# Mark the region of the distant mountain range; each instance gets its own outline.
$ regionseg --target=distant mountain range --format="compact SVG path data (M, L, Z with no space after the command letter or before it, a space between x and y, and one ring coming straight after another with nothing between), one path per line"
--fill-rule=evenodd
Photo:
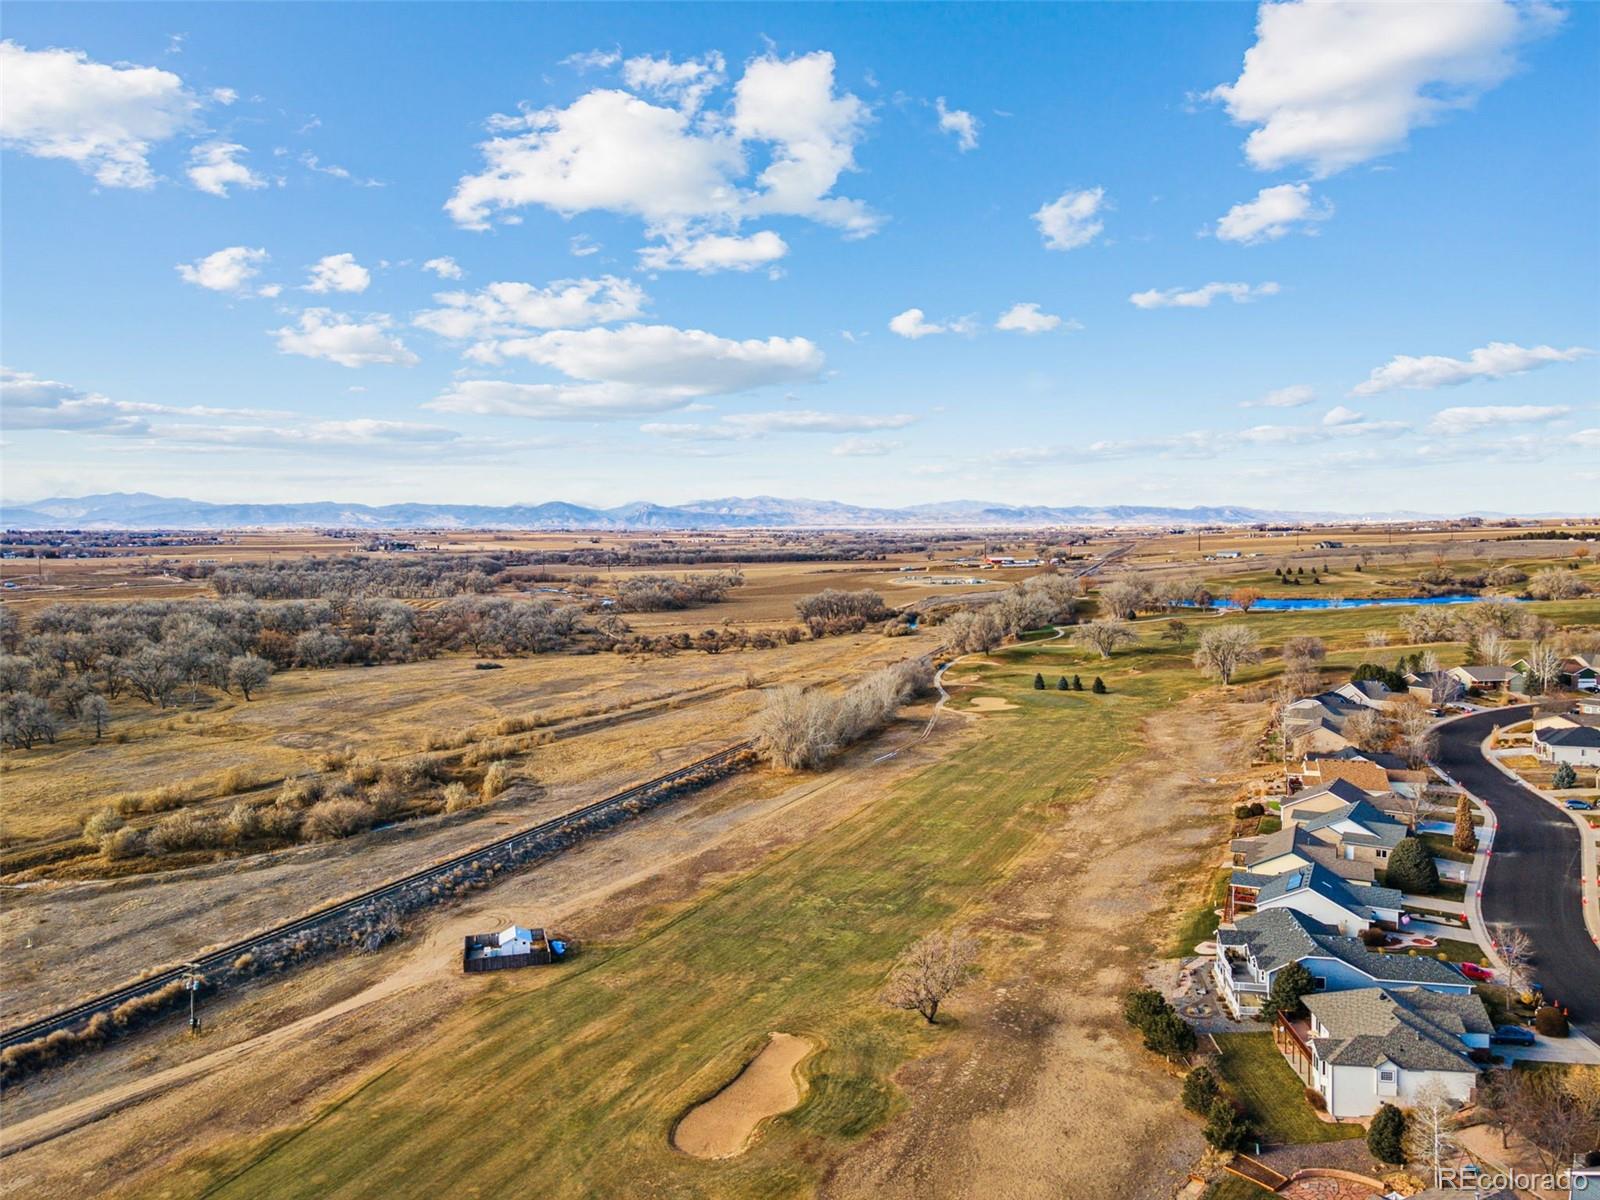
M1181 508L1146 506L1018 506L963 500L890 508L865 507L830 501L765 497L711 499L672 506L638 502L611 508L594 508L560 501L509 506L409 503L376 506L328 501L274 504L223 504L138 493L111 493L0 505L0 524L9 529L167 529L200 530L280 528L403 529L491 529L700 530L748 528L1012 528L1070 525L1164 524L1245 525L1267 522L1351 520L1349 515L1271 510L1231 506ZM1417 513L1386 513L1357 519L1405 519L1426 516Z

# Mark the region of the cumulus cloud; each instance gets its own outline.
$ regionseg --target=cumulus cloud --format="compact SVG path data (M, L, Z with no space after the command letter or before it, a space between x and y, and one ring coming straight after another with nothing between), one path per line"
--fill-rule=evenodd
M557 280L544 287L524 282L495 282L476 292L449 292L435 295L441 307L417 314L412 323L449 339L484 341L523 334L530 330L593 325L639 317L647 300L644 291L628 279L605 276L595 279ZM485 347L485 353L493 354L493 347Z
M1278 239L1298 228L1300 232L1311 234L1317 232L1310 226L1333 216L1332 202L1314 200L1308 183L1275 185L1261 189L1254 200L1235 205L1216 223L1215 236L1221 240L1249 244Z
M1242 408L1266 407L1271 408L1291 408L1300 407L1310 403L1315 397L1315 389L1308 385L1291 385L1267 393L1257 400L1249 400L1239 403Z
M767 55L748 62L727 104L715 112L697 110L709 92L721 84L721 58L684 63L648 58L629 59L623 74L631 89L594 89L563 108L549 108L491 119L496 136L481 145L485 169L463 177L444 208L460 226L485 230L498 213L503 221L518 208L538 204L565 215L598 210L639 217L652 237L674 236L695 242L708 233L731 233L745 220L770 215L800 216L860 236L875 231L882 219L860 202L832 194L841 174L855 170L854 152L869 120L869 109L854 95L836 91L834 56L820 51L788 59ZM749 176L752 155L767 163L753 180Z
M996 330L1035 334L1052 331L1062 326L1062 317L1041 311L1040 304L1032 302L1021 302L1014 305L999 317L995 324ZM1077 322L1071 322L1068 327L1077 327Z
M7 430L40 429L125 434L147 433L148 425L136 406L116 402L101 394L89 392L59 381L41 379L33 374L0 367L0 407Z
M684 408L703 397L738 393L770 385L814 380L821 372L825 361L821 351L806 338L728 339L700 330L686 330L670 326L630 324L619 328L563 329L531 337L509 339L496 344L497 353L547 366L568 377L569 382L528 384L490 380L466 380L455 384L426 405L435 410L513 415L550 419L603 419L652 414Z
M1367 0L1261 3L1254 45L1246 52L1240 77L1206 94L1222 103L1236 123L1255 127L1245 142L1246 157L1257 169L1272 170L1304 162L1321 178L1403 147L1411 130L1435 121L1451 110L1466 107L1513 72L1519 44L1558 25L1561 11L1546 3L1519 4L1504 0L1451 4L1372 3Z
M324 257L312 265L304 290L316 293L360 293L365 291L371 282L370 272L359 264L352 253L343 253Z
M453 258L448 256L442 256L426 260L422 265L422 269L430 272L442 279L456 280L462 278L463 272L461 268Z
M252 190L266 187L266 180L237 159L248 151L237 143L222 141L209 141L193 148L186 173L191 182L197 189L215 196L227 197L230 185Z
M1257 285L1232 282L1213 282L1196 289L1169 288L1164 290L1154 289L1130 295L1130 302L1142 309L1171 307L1190 308L1207 308L1217 297L1226 297L1237 303L1244 303L1259 297L1277 294L1280 289L1277 283L1268 281Z
M759 231L748 236L707 234L696 237L668 236L664 243L645 247L640 253L641 265L654 270L691 270L706 274L724 270L746 271L773 264L788 253L789 246L776 232Z
M1323 425L1328 426L1341 426L1357 424L1365 420L1363 414L1343 405L1339 405L1328 411L1323 418Z
M1567 439L1570 443L1586 449L1600 450L1600 428L1591 428L1574 432Z
M189 126L202 103L173 72L127 64L109 65L92 61L83 51L60 49L31 51L9 40L0 41L0 142L32 156L72 161L104 187L150 188L158 178L148 159L153 146L175 136Z
M947 108L945 98L939 96L936 101L936 108L940 130L951 134L956 138L959 149L964 153L977 148L980 123L971 113L963 110Z
M323 308L313 308L302 311L296 324L274 330L279 352L330 361L349 368L383 364L413 366L420 360L398 338L391 335L392 319L384 314L376 314L361 320Z
M1435 414L1430 425L1431 431L1446 436L1458 435L1485 429L1510 425L1546 423L1566 415L1572 410L1565 406L1520 405L1516 406L1486 406L1446 408Z
M1044 205L1032 215L1048 248L1065 251L1089 245L1105 228L1101 216L1110 206L1102 186L1083 190L1068 190L1055 200Z
M185 282L214 291L232 293L244 292L248 282L259 273L259 267L269 259L266 249L235 246L219 250L190 263L180 263L175 268Z
M1373 370L1369 379L1353 388L1351 395L1370 395L1397 389L1429 390L1443 386L1455 386L1479 379L1497 379L1560 363L1570 363L1593 353L1581 346L1562 350L1546 345L1529 348L1507 342L1494 342L1470 352L1465 360L1436 355L1424 356L1397 355L1383 366Z
M889 321L888 326L891 331L902 337L913 340L936 334L953 333L971 333L975 326L971 318L952 319L941 322L929 322L923 309L911 308L898 314Z

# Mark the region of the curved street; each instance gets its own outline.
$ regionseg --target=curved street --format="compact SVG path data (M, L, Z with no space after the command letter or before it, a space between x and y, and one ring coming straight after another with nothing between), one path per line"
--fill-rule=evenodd
M1494 811L1498 826L1483 884L1482 909L1487 924L1505 923L1524 929L1535 944L1534 974L1552 1001L1568 1007L1575 1022L1600 1021L1600 951L1586 929L1582 905L1580 831L1567 815L1533 792L1510 779L1484 757L1480 745L1493 727L1527 720L1532 706L1518 706L1454 720L1439 727L1440 745L1435 760L1444 771Z

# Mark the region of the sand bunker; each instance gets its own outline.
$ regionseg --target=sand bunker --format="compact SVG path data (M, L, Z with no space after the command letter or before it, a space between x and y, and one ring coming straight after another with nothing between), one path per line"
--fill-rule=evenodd
M1005 699L997 697L977 697L970 701L966 708L970 711L983 712L999 711L1019 707L1013 703Z
M675 1148L699 1158L728 1158L744 1152L760 1122L796 1107L804 1095L804 1083L795 1068L815 1047L809 1038L774 1031L765 1047L728 1086L690 1111L677 1125L672 1138Z

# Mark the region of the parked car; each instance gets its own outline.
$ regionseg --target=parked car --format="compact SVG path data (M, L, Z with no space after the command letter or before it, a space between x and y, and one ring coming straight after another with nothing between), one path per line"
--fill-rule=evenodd
M1502 1025L1496 1027L1490 1039L1492 1043L1504 1045L1531 1046L1536 1045L1536 1039L1533 1031L1521 1026L1511 1025Z
M1472 980L1482 982L1491 981L1494 977L1493 970L1475 963L1466 962L1456 964L1463 975Z
M1576 798L1565 800L1565 807L1570 810L1588 811L1593 809L1594 805L1590 802Z

